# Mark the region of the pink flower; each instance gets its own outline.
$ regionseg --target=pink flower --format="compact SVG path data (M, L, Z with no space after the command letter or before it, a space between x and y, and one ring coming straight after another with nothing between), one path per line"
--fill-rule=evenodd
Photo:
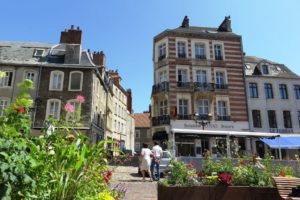
M71 112L71 113L75 112L75 109L73 105L69 103L67 103L66 105L65 103L64 110L67 112Z
M80 103L84 103L85 101L85 97L81 95L77 95L76 98L76 100L80 102Z

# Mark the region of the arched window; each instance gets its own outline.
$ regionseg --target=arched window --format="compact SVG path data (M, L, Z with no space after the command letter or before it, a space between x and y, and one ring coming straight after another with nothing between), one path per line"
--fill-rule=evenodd
M57 90L59 91L63 90L63 84L64 76L64 72L60 71L52 71L50 77L50 81L49 90Z
M73 71L70 73L69 80L69 91L81 91L82 89L83 76L83 72L77 71Z
M46 120L50 118L57 119L61 118L60 117L61 105L61 100L57 99L49 99L47 102L46 116Z

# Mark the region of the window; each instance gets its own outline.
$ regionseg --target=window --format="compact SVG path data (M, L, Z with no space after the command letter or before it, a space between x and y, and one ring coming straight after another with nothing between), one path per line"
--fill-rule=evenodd
M296 112L298 113L298 123L300 127L300 111Z
M298 99L300 99L300 85L294 85L295 98Z
M252 110L253 127L256 128L262 128L261 119L261 117L260 110Z
M179 58L186 58L186 46L185 42L177 42L177 53Z
M47 108L46 115L46 119L52 118L55 119L59 119L60 115L61 105L61 101L57 99L49 99L47 102Z
M258 92L257 83L249 83L250 97L253 98L258 98Z
M5 109L8 105L8 100L0 99L0 117L4 116L4 111Z
M0 87L11 87L13 82L13 75L14 75L13 71L2 71L4 72L4 76L2 77L0 77Z
M215 44L214 46L215 60L223 60L222 49L222 45L218 44Z
M69 100L68 103L69 103L73 106L75 111L74 113L68 112L66 114L66 121L71 122L75 121L78 122L80 118L80 114L81 108L80 109L81 104L75 99L71 100Z
M178 69L178 82L177 86L180 87L186 87L187 85L188 79L187 70L185 69Z
M196 73L196 78L198 83L207 83L207 74L206 70L197 70Z
M140 131L138 130L136 130L135 134L135 138L140 138Z
M39 57L43 56L44 52L44 49L36 49L34 55L35 57Z
M139 152L141 150L140 143L139 142L135 142L135 147L134 147L136 152Z
M166 44L164 43L158 46L158 60L161 60L165 58L166 56Z
M69 81L69 91L80 91L82 90L83 74L82 72L76 71L75 72L71 72L70 74Z
M159 83L162 83L167 81L167 72L165 71L160 71L159 74Z
M263 74L267 74L265 75L269 74L269 70L268 65L262 65L262 70Z
M286 128L292 128L292 124L291 115L290 111L283 111L284 126Z
M117 103L115 103L115 115L117 115L117 110L118 108Z
M206 59L205 50L205 45L200 43L196 43L195 46L195 58L198 59Z
M280 83L279 88L281 99L288 99L288 97L287 86L285 84L281 84Z
M31 71L25 71L24 78L25 79L31 80L33 83L35 80L35 72Z
M162 100L164 101L160 101L160 116L165 115L167 115L167 107L168 109L167 104L167 100Z
M227 102L225 101L218 101L218 116L222 118L223 117L224 117L228 116L227 107Z
M179 113L177 113L185 119L186 117L187 119L188 113L188 100L186 99L179 99Z
M273 95L272 84L268 83L265 83L264 85L266 98L268 99L272 99L273 97Z
M53 90L61 90L63 89L63 85L64 73L60 71L53 71L51 72L50 81L50 88L48 89Z
M216 89L225 89L225 81L224 76L225 78L224 72L218 72L217 70L216 75Z
M269 127L272 128L277 128L277 127L276 112L273 110L268 110L268 115Z
M209 101L206 99L200 99L200 101L199 99L197 103L198 107L198 112L199 116L204 115L208 115L209 111Z

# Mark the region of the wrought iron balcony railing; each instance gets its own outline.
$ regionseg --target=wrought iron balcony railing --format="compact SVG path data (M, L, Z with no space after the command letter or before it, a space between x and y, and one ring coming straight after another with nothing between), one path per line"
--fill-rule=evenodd
M231 119L231 117L229 116L217 116L217 120L220 121L230 121Z
M224 89L228 89L228 84L220 84L216 83L214 88L220 90Z
M152 126L166 125L170 124L170 116L168 115L164 115L160 116L152 117Z
M165 92L169 91L169 82L165 81L165 82L160 83L152 86L152 94L155 94L161 92Z
M194 82L194 91L214 91L214 83L208 83Z
M204 60L206 59L206 55L195 55L196 60L197 59Z
M191 88L192 87L192 83L190 82L177 82L177 87L182 88Z

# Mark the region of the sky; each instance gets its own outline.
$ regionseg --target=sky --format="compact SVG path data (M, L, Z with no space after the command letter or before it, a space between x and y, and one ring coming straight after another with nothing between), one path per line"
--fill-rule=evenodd
M106 62L108 69L118 70L122 78L122 86L126 89L132 88L134 113L147 111L149 107L153 80L153 37L168 28L172 29L181 25L182 20L185 15L189 16L191 26L219 27L225 16L231 15L232 31L242 36L245 55L257 56L284 64L299 75L300 71L299 53L300 41L300 28L299 24L300 16L300 0L190 0L84 0L53 0L49 1L33 0L7 0L1 2L1 9L0 16L1 22L0 41L16 41L41 42L58 44L60 36L60 32L72 25L79 26L83 32L83 38L82 42L83 48L93 51L103 51L106 55Z

